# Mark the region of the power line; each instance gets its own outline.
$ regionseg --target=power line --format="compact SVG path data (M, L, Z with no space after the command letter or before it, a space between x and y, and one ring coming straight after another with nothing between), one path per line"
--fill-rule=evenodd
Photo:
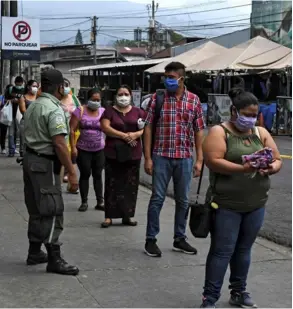
M178 16L183 15L196 14L201 13L218 11L231 9L250 6L253 5L250 3L248 4L240 5L236 6L232 6L220 8L205 10L190 12L174 13L170 14L156 15L156 17L163 17ZM112 16L98 17L101 19L125 19L125 18L129 19L148 18L150 17L148 16L131 16L127 15L129 16Z
M53 44L51 45L53 46L57 46L62 45L62 44L67 42L75 38L77 36L73 36L69 38L60 42ZM88 29L87 29L83 31L81 31L81 35L82 34L87 31L89 31L92 29L90 28Z
M89 18L89 20L80 22L79 23L75 23L65 26L57 28L45 30L45 29L39 31L44 32L52 32L57 31L68 28L72 26L74 26L84 24L90 20ZM73 30L68 30L71 31Z
M188 30L192 30L193 28L201 28L203 31L206 27L213 27L219 25L223 25L231 23L236 23L241 21L252 20L252 21L258 19L262 17L266 17L278 15L283 13L285 12L276 12L278 13L263 15L257 16L251 19L250 17L241 19L236 19L215 23L198 24L186 26L171 27L165 26L165 28L169 28L169 30L176 31L181 31L186 29ZM123 29L119 28L113 28L109 29L112 31L119 32L133 32L133 29ZM243 23L241 24L235 24L235 26L247 25L247 23ZM140 28L143 30L147 31L148 27L143 27L145 28ZM200 27L204 27L204 28L202 28Z
M179 10L185 9L202 6L208 6L225 2L226 1L211 1L213 2L205 3L199 3L195 5L185 5L181 6L167 7L160 9L161 12L165 12ZM140 13L145 13L146 9L140 10L121 11L117 11L111 12L112 16L121 16L122 13L123 14L128 14L126 15L122 15L123 16L129 16L129 14ZM76 18L76 14L65 14L61 13L63 14L50 14L40 15L39 18L44 19L44 18L48 18L60 16L59 18L62 19L64 18L61 16L67 17L71 17L68 15L73 15L75 16L71 18ZM102 17L107 17L110 12L108 14L107 12L98 16Z

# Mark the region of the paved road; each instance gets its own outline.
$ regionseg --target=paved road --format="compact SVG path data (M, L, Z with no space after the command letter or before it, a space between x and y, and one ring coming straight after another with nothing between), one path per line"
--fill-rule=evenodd
M139 193L136 219L140 222L137 227L123 227L119 224L108 229L100 229L99 225L103 218L103 213L93 210L94 202L92 191L90 197L91 207L87 213L76 212L79 205L79 196L65 194L65 229L61 240L64 244L62 248L64 255L68 261L79 266L80 274L76 278L45 273L45 265L27 267L24 262L27 250L27 214L23 199L23 187L20 168L15 164L13 159L0 158L0 231L1 235L0 272L0 301L1 307L95 308L100 307L111 308L115 307L158 308L198 308L200 302L204 275L205 261L210 239L196 240L188 235L191 242L197 246L200 253L196 256L183 255L171 251L174 213L174 202L167 198L161 214L161 231L159 243L164 255L161 259L150 258L143 254L147 204L150 196L148 190L142 188ZM259 238L253 250L252 264L249 279L249 288L260 307L267 308L292 308L291 274L292 270L290 250ZM227 309L228 289L227 275L219 307Z
M283 168L279 174L272 176L272 184L270 192L269 200L267 204L267 212L265 222L260 235L277 243L288 246L292 246L292 160L288 159L283 159ZM282 155L292 155L292 137L275 137L276 142ZM141 183L150 188L151 178L144 173L142 161L141 172ZM198 183L195 178L192 182L190 197L191 202L196 197L197 183ZM206 168L204 175L202 190L203 197L208 184L208 172ZM173 196L173 187L171 183L168 190L168 196Z

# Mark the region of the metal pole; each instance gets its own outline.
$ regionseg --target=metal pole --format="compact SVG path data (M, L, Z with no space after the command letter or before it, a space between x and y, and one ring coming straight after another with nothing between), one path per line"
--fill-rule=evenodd
M96 46L97 42L96 38L97 40L97 18L95 15L93 18L93 27L92 31L93 35L93 45L94 59L94 63L96 66L97 62L97 51Z
M2 79L2 88L4 92L5 87L10 83L10 61L6 60L3 60L2 55L3 57L3 52L1 56L3 62ZM10 4L8 0L5 0L1 1L1 15L4 16L9 16L10 8ZM3 23L1 23L2 25L3 28ZM3 32L3 29L2 30Z
M13 83L15 78L19 73L19 61L17 60L11 60L10 63L10 73L11 83ZM12 0L14 1L10 1L10 17L17 17L18 15L18 1L16 0L17 1Z

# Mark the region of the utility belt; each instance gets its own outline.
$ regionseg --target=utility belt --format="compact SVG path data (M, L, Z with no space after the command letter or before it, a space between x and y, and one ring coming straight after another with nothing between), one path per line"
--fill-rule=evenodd
M33 149L27 146L26 145L25 151L38 156L41 157L54 161L58 159L56 155L51 155L39 153Z

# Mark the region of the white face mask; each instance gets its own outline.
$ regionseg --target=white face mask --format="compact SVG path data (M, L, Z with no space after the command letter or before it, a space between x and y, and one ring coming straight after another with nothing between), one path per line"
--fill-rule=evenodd
M121 107L126 107L130 105L131 103L131 97L129 96L117 96L116 101L117 101L117 105Z
M68 95L70 93L71 89L70 87L64 87L64 95Z
M38 92L38 88L36 87L31 87L31 92L32 94L36 94Z

